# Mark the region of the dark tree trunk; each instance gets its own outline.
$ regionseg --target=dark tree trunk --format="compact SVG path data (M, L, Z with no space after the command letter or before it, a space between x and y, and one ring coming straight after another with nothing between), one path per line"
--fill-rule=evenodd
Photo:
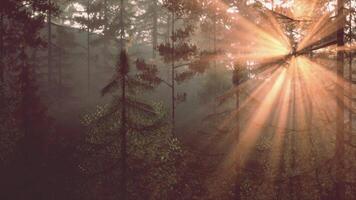
M58 92L59 100L61 100L62 96L62 55L63 53L61 49L59 50L58 71Z
M107 17L108 13L108 7L107 0L104 0L104 34L106 34L108 29L108 15Z
M172 134L175 135L175 112L176 104L175 99L176 101L175 92L175 13L173 10L172 15L172 36L171 41L172 45L171 54L172 58L171 69L171 92L172 92L171 96L172 100L172 114L171 118L172 128Z
M0 14L0 83L1 87L4 82L4 72L5 68L4 53L4 16L2 12ZM0 91L1 89L0 87Z
M120 47L122 51L125 47L124 48L125 43L124 42L125 34L125 30L124 13L125 9L124 8L124 1L122 0L120 0Z
M121 182L122 186L121 190L122 198L120 199L125 200L127 199L127 142L126 119L126 83L125 76L123 76L122 79L122 96L121 125L121 149L122 163L121 161L122 167L122 178Z
M127 127L126 116L126 69L122 69L127 67L125 62L124 64L122 60L121 61L121 66L122 88L122 99L121 120L121 129L120 133L121 137L121 159L122 157L121 166L122 170L121 179L121 195L122 195L120 199L125 200L127 199L127 132L126 125ZM124 0L120 0L120 41L121 55L125 50L125 44L124 40L125 36L124 15Z
M215 86L214 93L215 97L217 97L220 89L219 81L216 79L218 79L217 70L217 62L216 58L217 52L217 12L216 8L214 11L213 22L213 44L214 60L214 67L215 81L217 85ZM215 115L217 111L217 105L214 104L214 108L213 111Z
M108 40L107 36L108 32L108 5L107 0L104 0L104 52L102 53L106 54L107 52L108 44ZM106 57L105 58L106 60Z
M351 132L353 128L353 123L352 119L353 113L351 110L353 106L353 94L352 90L353 86L353 76L354 72L352 67L353 57L353 53L354 52L350 51L348 57L349 55L349 78L348 76L349 81L348 90L350 98L349 101L349 122L349 130L351 134ZM354 13L350 12L349 19L349 35L350 33L349 39L349 43L352 44L352 38L353 34L352 31L352 26L353 14ZM352 3L350 0L350 8L352 4Z
M156 49L158 42L158 17L157 0L153 0L153 20L152 37L152 57L155 58L156 56Z
M49 86L51 86L52 80L52 25L51 18L52 12L51 14L51 9L48 9L47 24L48 22L48 78ZM50 6L51 4L51 0L48 0L49 4Z
M88 0L87 3L87 34L87 84L88 94L90 94L91 74L90 63L90 28L89 24L90 16L90 12L89 8L90 6L90 1Z

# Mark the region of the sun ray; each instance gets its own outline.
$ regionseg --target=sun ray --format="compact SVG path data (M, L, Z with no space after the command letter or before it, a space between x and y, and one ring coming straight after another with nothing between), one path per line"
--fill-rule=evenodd
M277 76L275 80L269 87L267 94L263 95L266 96L256 110L254 114L240 134L239 142L236 146L236 151L240 152L243 156L241 157L247 158L249 153L252 149L253 146L261 133L263 126L269 119L271 112L274 107L281 92L285 81L287 72L285 68L280 68ZM262 126L256 127L255 125L258 124Z
M288 121L288 117L290 110L289 111L290 106L291 88L291 80L289 75L288 74L288 78L284 87L286 87L285 88L282 93L282 97L279 103L278 109L279 111L277 115L277 125L278 129L275 132L273 136L271 153L270 156L269 160L271 167L271 174L277 173L278 169L280 165L282 152L283 152L283 141L285 138L285 130L287 127Z
M344 15L341 16L331 17L331 13L325 13L320 19L310 26L310 29L308 30L306 35L301 41L298 45L297 50L300 51L307 47L325 39L329 37L330 37L337 32L339 25L339 24L343 22Z
M344 16L335 17L329 12L319 17L316 11L319 0L295 0L290 12L297 28L293 28L299 38L295 37L294 33L286 28L272 12L266 12L262 14L256 11L243 10L248 13L249 18L238 12L227 12L226 14L231 20L232 25L229 29L227 36L234 42L226 43L221 46L229 52L233 61L236 65L234 70L245 70L255 76L248 77L246 81L226 92L221 98L223 100L234 97L238 93L240 97L239 107L234 109L230 114L219 123L218 129L226 134L221 136L219 145L228 146L223 160L218 170L222 176L231 176L231 171L235 172L248 166L249 159L251 159L261 138L272 135L269 155L267 159L271 167L270 175L280 173L280 167L283 161L283 153L287 152L297 157L304 155L309 158L313 156L308 150L309 141L307 140L317 129L324 133L317 133L320 138L335 128L335 111L337 107L336 99L342 100L346 103L345 96L338 96L334 89L349 82L344 79L340 79L335 72L336 66L335 62L326 63L328 58L325 54L329 55L339 51L352 51L356 49L354 43L340 47L325 47L335 43L335 35ZM218 0L218 7L222 10L226 10L230 7ZM308 58L308 53L312 53L317 58ZM261 79L255 78L260 75L265 76ZM317 49L318 45L322 46L322 50ZM293 143L295 147L287 146ZM346 105L344 109L351 109Z

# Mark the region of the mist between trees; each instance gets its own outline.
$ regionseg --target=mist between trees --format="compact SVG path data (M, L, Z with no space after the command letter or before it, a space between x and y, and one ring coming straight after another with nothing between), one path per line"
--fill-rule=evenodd
M1 0L0 6L0 199L9 200L141 200L226 200L274 199L283 200L356 200L356 71L354 62L356 19L355 14L356 0L238 0Z

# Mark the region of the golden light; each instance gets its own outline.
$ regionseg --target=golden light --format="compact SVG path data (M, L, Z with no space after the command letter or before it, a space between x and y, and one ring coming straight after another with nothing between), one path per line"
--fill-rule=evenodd
M221 122L218 130L230 130L228 134L223 137L220 144L231 146L223 162L218 170L220 174L224 172L228 176L238 168L243 168L260 137L268 132L266 127L273 127L272 147L269 158L272 170L277 170L281 159L281 154L284 150L283 144L287 131L302 133L296 137L311 137L312 127L320 132L329 130L336 116L334 111L336 108L335 97L344 101L344 96L336 96L334 91L335 85L344 85L348 81L339 79L334 71L336 62L331 62L324 66L322 58L312 59L304 55L293 54L292 40L276 17L269 12L261 17L252 12L250 16L257 16L252 21L236 12L226 12L235 24L229 31L228 38L232 38L236 41L235 45L228 44L222 47L233 54L234 60L241 69L247 68L249 62L257 63L256 69L267 63L272 63L279 60L283 60L282 64L276 64L261 73L269 77L262 80L252 79L228 91L222 98L225 99L231 97L237 92L242 93L250 88L250 92L241 99L240 106ZM332 17L330 13L325 13L321 16L316 16L315 11L318 0L295 0L289 8L293 18L299 20L312 20L308 22L302 22L304 27L299 34L302 38L294 51L298 52L329 38L335 34L344 16ZM352 51L356 49L355 44L349 45L340 48L330 47L322 49L329 53L333 51ZM219 0L216 5L221 9L226 11L229 7ZM308 149L308 142L302 139L300 144L304 149ZM239 117L240 125L236 126L236 117Z
M291 7L291 12L293 16L294 19L303 20L307 20L312 18L314 14L314 10L318 1L319 0L294 0Z

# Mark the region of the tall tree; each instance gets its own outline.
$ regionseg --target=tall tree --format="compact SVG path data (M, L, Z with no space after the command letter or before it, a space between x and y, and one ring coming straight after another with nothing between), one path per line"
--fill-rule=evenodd
M88 93L90 93L90 82L91 76L90 59L90 33L91 35L90 24L89 26L91 12L90 11L90 0L88 0L87 3L86 11L87 17L87 23L88 21L87 28L87 85Z
M48 61L48 82L50 87L52 83L52 11L50 8L47 13L47 20L48 34L47 38L48 40L47 45L48 43L48 53L47 57ZM51 0L48 0L48 3L51 4L52 4Z
M173 1L167 0L163 2L163 6L171 13L171 31L170 42L159 45L158 49L160 54L164 59L165 63L170 64L171 79L169 84L166 80L165 84L171 88L171 118L172 134L175 135L176 107L178 102L185 101L187 93L177 94L176 89L176 83L180 83L195 75L197 71L202 70L200 65L193 61L199 55L198 50L195 44L190 43L189 39L192 35L194 31L194 20L197 19L201 12L198 1L185 2L187 1ZM183 25L176 27L178 22L183 22ZM178 69L183 69L182 72L178 72ZM197 70L191 70L195 68Z
M125 28L124 13L125 9L124 4L124 0L120 0L120 46L121 50L120 57L119 72L121 79L121 93L122 91L121 98L122 103L121 112L121 127L120 131L121 141L121 156L122 162L121 160L122 166L121 164L122 172L121 189L122 199L125 200L127 199L127 143L127 134L126 105L126 81L126 77L129 71L129 60L125 48Z
M9 170L5 172L1 171L3 179L1 183L5 192L1 194L1 198L9 199L34 198L41 198L39 193L34 192L37 188L34 186L41 183L40 174L43 173L43 158L49 131L50 121L46 113L46 109L41 100L36 83L37 78L36 73L35 63L32 63L28 56L29 52L36 48L45 47L45 38L40 37L40 31L46 24L45 18L50 9L53 14L56 9L46 0L36 0L20 1L7 0L2 1L1 12L3 21L1 29L2 35L2 45L3 49L1 58L2 60L2 70L7 73L3 83L10 89L6 91L6 96L11 97L7 104L13 108L1 110L1 112L5 112L7 120L11 123L10 129L16 130L19 140L13 151L18 153L18 163L8 164ZM18 178L19 174L25 175L20 180L14 179L14 175ZM3 132L0 137L4 137ZM19 187L22 192L18 192ZM4 96L1 96L2 100Z
M335 147L335 154L337 170L335 188L336 195L335 197L340 200L346 199L345 176L345 138L344 133L345 135L344 128L344 111L345 107L343 98L336 98L337 104L337 110L336 114L337 118L336 142ZM344 85L343 81L344 77L344 51L338 51L337 54L337 93L337 97L344 97ZM345 42L344 41L344 29L345 23L344 8L345 4L344 0L338 0L336 8L337 8L337 17L342 18L341 24L339 22L337 33L337 46L340 47L344 46Z
M48 17L48 13L56 14L57 10L54 9L54 5L47 0L32 0L24 1L20 2L11 0L7 0L2 2L3 6L1 6L1 38L0 42L1 50L1 65L0 74L2 74L1 81L5 82L4 74L11 69L12 64L16 59L17 54L18 56L18 50L20 45L28 47L40 47L45 45L45 41L39 36L39 32L45 24L45 17ZM39 14L33 15L38 12Z
M4 27L4 13L3 8L4 10L3 6L0 11L0 85L1 83L0 89L2 93L2 86L4 82Z
M132 138L143 133L153 133L161 128L164 121L162 117L164 116L153 106L144 102L139 100L141 98L139 94L146 90L150 90L157 86L160 82L159 78L157 77L158 71L155 66L146 64L143 60L137 59L135 63L136 67L135 72L130 72L130 64L131 62L125 50L121 51L116 69L116 71L111 82L102 90L102 95L113 94L113 100L110 106L106 107L101 111L94 114L94 118L88 116L89 125L95 125L100 131L107 132L114 135L104 139L109 140L108 146L114 145L113 148L119 148L116 151L120 152L118 158L119 158L118 162L114 162L112 167L104 171L116 170L118 168L120 171L120 199L128 199L128 182L131 178L128 163L130 159L128 149L133 147L127 145L133 143ZM105 127L105 130L100 130L100 127ZM116 94L120 91L120 95Z
M158 43L158 2L157 0L153 0L152 3L152 19L153 23L152 30L152 40L153 54L153 58L157 57L156 56L156 50Z
M93 16L92 9L94 9L92 0L84 0L80 2L85 8L85 16L77 17L75 19L77 22L81 24L83 29L85 29L87 35L86 40L86 50L87 75L87 86L88 94L90 93L91 81L91 58L90 60L91 54L91 36L92 32L95 30L96 21L93 20Z

